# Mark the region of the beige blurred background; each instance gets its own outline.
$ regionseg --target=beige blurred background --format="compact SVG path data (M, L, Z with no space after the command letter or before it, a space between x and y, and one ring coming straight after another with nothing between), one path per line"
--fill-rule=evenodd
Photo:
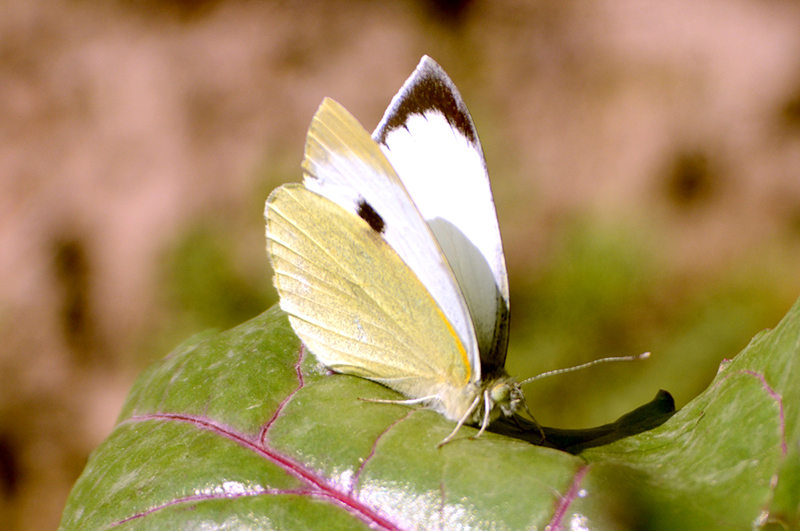
M533 384L525 391L538 420L549 426L584 427L607 422L652 398L660 387L672 392L680 408L704 389L723 358L735 356L758 330L776 325L800 292L800 4L787 0L596 1L326 2L8 0L0 6L0 525L9 530L55 529L69 490L93 449L107 436L136 374L185 338L208 327L227 328L260 313L276 301L264 248L262 209L268 192L283 181L298 180L306 127L324 95L340 100L370 131L422 54L430 54L453 77L473 114L486 152L506 249L512 292L512 336L507 368L520 377L602 356L654 352L651 361L590 370Z

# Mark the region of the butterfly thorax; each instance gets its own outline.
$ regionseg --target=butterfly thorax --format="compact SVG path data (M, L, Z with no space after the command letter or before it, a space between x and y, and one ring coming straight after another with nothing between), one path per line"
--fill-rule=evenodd
M429 403L429 407L438 412L450 420L457 422L469 414L468 421L472 422L472 418L478 409L472 406L476 399L480 397L483 391L481 386L478 383L470 382L465 385L458 386L443 384L435 391L435 399Z

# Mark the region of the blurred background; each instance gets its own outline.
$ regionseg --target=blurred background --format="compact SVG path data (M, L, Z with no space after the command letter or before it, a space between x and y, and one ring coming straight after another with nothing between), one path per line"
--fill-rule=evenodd
M800 3L784 0L638 2L393 0L383 2L191 0L8 0L0 8L0 520L8 530L55 529L69 491L91 452L108 434L137 373L192 334L208 328L226 329L258 314L277 302L264 249L263 204L272 187L298 179L306 130L323 96L335 97L372 131L390 100L425 53L437 60L456 82L477 123L491 175L510 274L512 321L508 371L521 377L601 357L653 352L651 360L596 368L531 384L526 391L531 408L543 425L583 428L611 421L667 388L682 407L708 385L722 360L736 355L759 330L775 326L800 293Z

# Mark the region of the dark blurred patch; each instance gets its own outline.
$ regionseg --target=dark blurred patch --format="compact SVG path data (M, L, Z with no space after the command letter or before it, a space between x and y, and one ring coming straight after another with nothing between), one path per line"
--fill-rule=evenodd
M783 126L793 132L800 132L800 86L795 91L785 102L780 110L780 121Z
M326 54L320 53L317 40L324 40L329 53L341 46L340 38L331 32L331 28L323 28L319 30L332 33L323 37L308 38L307 33L315 30L314 25L310 24L301 31L294 32L277 44L275 49L265 59L264 70L280 74L291 72L307 75L312 75L321 68L321 62L325 61Z
M0 433L0 495L6 498L10 498L14 496L17 491L19 483L19 468L17 450L11 440L6 434Z
M718 190L720 183L720 176L714 171L709 156L702 150L686 150L678 153L669 164L666 173L665 186L668 199L674 206L684 209L694 208L706 204Z
M61 286L62 298L60 312L60 318L64 336L68 344L80 362L85 363L91 361L95 338L93 322L90 309L90 278L91 272L84 243L79 238L68 238L55 241L54 267L56 276Z
M421 2L431 17L439 22L452 25L457 25L463 21L469 8L473 2L472 0L423 0Z
M792 208L790 213L787 217L787 223L788 231L791 237L796 238L800 238L800 203Z
M214 145L220 135L230 131L232 124L225 124L226 118L230 119L230 113L225 112L226 94L210 88L192 87L187 93L185 100L188 123L188 130L194 142L200 146Z

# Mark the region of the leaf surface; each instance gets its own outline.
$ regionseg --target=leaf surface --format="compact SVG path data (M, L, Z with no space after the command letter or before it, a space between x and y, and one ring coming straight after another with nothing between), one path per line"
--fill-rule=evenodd
M62 518L61 530L144 529L509 529L746 529L797 524L800 505L798 442L800 438L800 305L796 304L776 329L760 334L735 359L725 362L707 391L656 427L622 438L628 419L600 429L593 444L575 445L570 453L495 433L470 440L477 431L466 426L454 441L437 450L436 445L450 432L453 424L431 410L365 402L358 398L399 398L394 392L361 378L329 373L300 345L283 314L275 308L229 331L191 341L148 369L137 381L109 438L94 452L70 496ZM599 436L615 431L608 444ZM545 430L557 440L557 430Z

